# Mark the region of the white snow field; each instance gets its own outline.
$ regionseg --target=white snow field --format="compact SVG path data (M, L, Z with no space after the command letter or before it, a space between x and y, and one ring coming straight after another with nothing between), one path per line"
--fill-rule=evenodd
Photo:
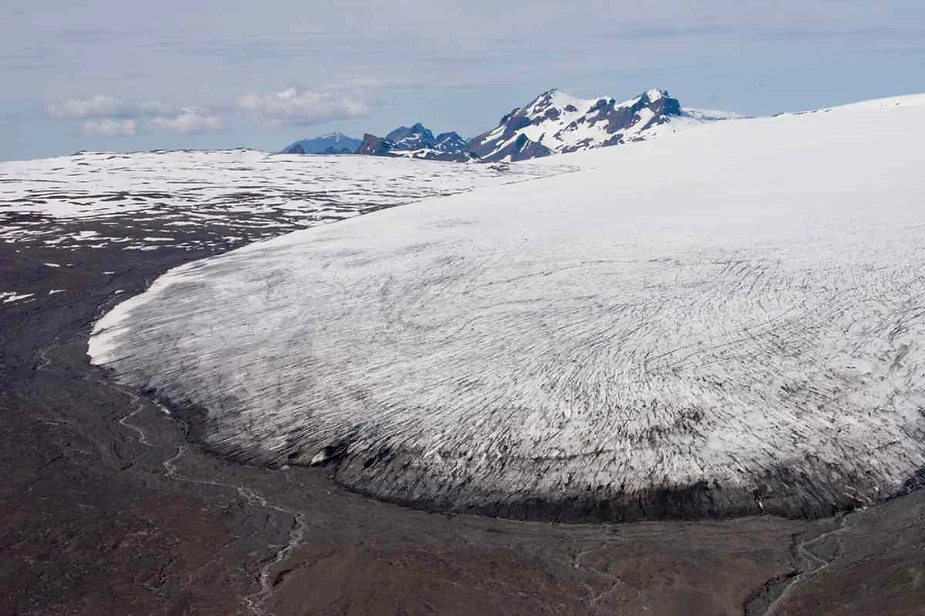
M370 211L431 197L454 194L482 186L520 181L564 170L528 165L505 169L495 166L467 164L456 165L371 157L274 155L252 149L205 151L162 151L129 153L87 152L71 156L21 161L0 162L0 242L39 242L53 249L104 248L115 244L125 250L144 250L175 246L245 243L245 236L254 239L351 217ZM188 237L202 229L213 229L215 233Z
M112 368L120 380L202 413L201 438L214 450L254 464L330 464L340 482L354 489L398 502L507 515L610 518L774 513L813 516L869 503L898 492L925 463L925 130L925 96L910 96L809 113L708 124L664 139L564 156L580 172L426 201L292 234L177 268L99 320L89 347L94 363Z

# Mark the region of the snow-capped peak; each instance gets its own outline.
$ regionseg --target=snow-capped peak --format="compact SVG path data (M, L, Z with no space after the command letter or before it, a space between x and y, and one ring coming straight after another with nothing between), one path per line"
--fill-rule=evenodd
M666 90L651 89L630 100L619 102L612 98L580 99L554 88L542 93L527 105L516 109L504 116L496 128L474 138L467 149L484 161L515 160L595 148L648 138L659 132L655 128L672 123L673 129L685 124L707 121L707 117L684 114L677 99L672 98Z
M558 109L563 110L570 107L578 108L586 102L561 91L557 89L551 89L539 95L531 104L527 106L528 113L538 113L543 112L549 109Z
M352 139L342 133L338 132L333 132L321 136L317 139L323 139L332 141L336 143Z

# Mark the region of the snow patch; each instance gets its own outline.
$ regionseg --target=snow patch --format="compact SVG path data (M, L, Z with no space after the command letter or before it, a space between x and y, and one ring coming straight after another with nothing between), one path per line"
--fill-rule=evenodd
M15 303L20 301L27 300L34 297L34 293L19 294L15 292L0 292L0 303L5 304Z

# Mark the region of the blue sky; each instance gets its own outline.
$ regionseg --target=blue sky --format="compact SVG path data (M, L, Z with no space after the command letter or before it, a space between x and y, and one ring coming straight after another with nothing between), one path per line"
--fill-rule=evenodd
M69 154L77 150L227 147L279 148L299 138L337 130L359 137L364 132L383 134L398 125L421 121L436 131L455 130L468 137L494 126L504 113L552 86L578 96L628 98L648 88L666 88L684 104L756 115L821 107L869 98L925 91L925 3L921 0L730 0L553 2L404 0L368 1L267 0L260 2L93 0L0 0L0 160Z

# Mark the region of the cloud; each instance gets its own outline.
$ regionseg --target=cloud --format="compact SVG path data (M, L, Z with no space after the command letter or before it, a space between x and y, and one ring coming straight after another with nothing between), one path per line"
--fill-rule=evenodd
M277 93L249 93L236 100L236 106L240 109L254 113L262 123L269 125L295 124L300 125L314 124L334 120L358 118L366 115L371 111L367 103L353 95L317 92L309 90L300 90L293 87Z
M85 136L94 137L134 136L136 133L137 122L133 119L106 118L99 120L86 120L82 125L81 130L81 134Z
M151 130L187 134L218 132L223 127L221 117L204 108L198 107L184 107L179 111L167 104L156 100L134 101L125 101L119 98L100 94L84 99L71 99L47 107L46 112L53 118L60 120L84 120L80 131L83 136L94 137L135 136L140 120L147 119L147 127Z
M84 100L76 99L71 99L58 104L50 105L47 109L47 113L52 117L58 119L79 119L91 117L117 116L123 112L124 103L118 98L102 95L97 95Z
M186 107L179 114L170 117L154 116L147 121L150 129L185 134L208 133L220 131L223 127L221 117L211 113L207 108Z
M85 99L70 99L47 107L46 111L52 118L65 120L72 119L103 118L130 118L148 115L163 115L173 113L173 108L160 101L154 100L135 102L127 102L115 97L98 94Z

